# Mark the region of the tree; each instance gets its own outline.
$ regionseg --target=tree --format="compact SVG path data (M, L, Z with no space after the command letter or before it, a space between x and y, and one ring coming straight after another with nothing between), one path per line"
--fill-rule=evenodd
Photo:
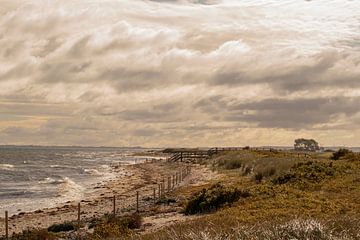
M298 151L315 151L320 150L319 144L313 139L308 139L300 138L295 140L294 149Z

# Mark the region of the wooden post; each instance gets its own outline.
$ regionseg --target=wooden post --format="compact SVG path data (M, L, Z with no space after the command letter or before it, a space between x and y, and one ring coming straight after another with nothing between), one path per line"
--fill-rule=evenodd
M175 185L175 177L176 176L172 175L172 189L174 189Z
M181 163L183 160L183 153L181 151L180 155Z
M161 181L160 186L160 196L163 196L163 184Z
M9 236L8 231L8 211L5 211L5 239L8 239Z
M161 187L159 183L158 185L158 194L159 200L161 197Z
M114 194L113 199L113 213L115 219L116 216L116 197Z
M156 190L157 189L153 188L153 195L154 205L156 202Z
M139 210L139 193L137 190L136 195L136 211L138 214Z
M78 220L77 218L78 224L78 228L77 232L78 236L78 239L81 239L80 234L80 230L81 224L80 226L81 216L80 218L81 212L81 207L79 202L78 204Z
M162 183L162 192L164 195L165 191L165 179L163 176Z
M168 190L167 188L168 192L170 192L171 188L171 177L168 177Z

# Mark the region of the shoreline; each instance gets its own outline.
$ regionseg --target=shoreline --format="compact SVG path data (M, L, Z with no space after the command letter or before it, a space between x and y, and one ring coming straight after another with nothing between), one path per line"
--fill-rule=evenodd
M139 191L140 197L140 209L147 210L153 205L153 189L157 189L158 185L164 178L166 183L167 177L172 175L177 171L185 166L185 164L164 162L163 160L158 162L145 162L132 165L127 165L119 166L114 168L115 178L99 183L95 188L97 197L90 199L83 199L80 201L70 201L57 207L50 208L46 208L30 212L22 212L9 217L9 235L20 232L29 228L46 228L56 223L57 224L69 221L76 221L77 217L77 204L80 202L81 206L81 218L84 223L93 218L100 217L108 213L113 213L113 197L116 196L116 202L117 214L128 213L134 211L134 206L136 202L136 191ZM198 178L207 178L206 174L200 174L204 171L203 167L199 168L196 175L181 184L178 187L188 184L199 183L202 179ZM5 230L4 218L0 217L0 232L2 236ZM172 216L171 222L179 217ZM145 222L152 221L146 218ZM149 226L153 224L146 224Z

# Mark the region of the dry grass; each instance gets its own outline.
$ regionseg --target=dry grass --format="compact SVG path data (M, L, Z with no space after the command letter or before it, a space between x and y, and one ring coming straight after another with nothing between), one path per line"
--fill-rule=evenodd
M133 237L130 239L182 239L186 240L195 239L289 239L360 239L360 162L354 158L337 161L329 160L331 153L320 153L313 154L309 157L300 156L296 154L279 152L241 151L216 156L213 160L212 166L226 175L222 180L222 184L250 192L250 197L242 199L230 207L225 207L212 214L204 215L192 222L187 222L171 226L153 233ZM295 179L282 184L275 184L274 179L291 172L297 173ZM275 173L265 175L261 182L254 181L254 175L258 172L265 172L275 167ZM227 167L226 159L229 159L230 165L234 166L234 161L240 162L242 167L238 168ZM242 171L244 165L252 168L250 175L244 175Z
M141 236L132 237L131 239L161 240L223 240L227 239L232 240L244 239L255 240L261 240L265 239L270 240L277 240L281 239L288 240L298 239L317 240L341 240L360 239L360 234L357 228L350 228L347 226L359 226L359 219L349 219L325 221L309 219L296 218L286 222L264 222L252 225L247 224L230 224L227 222L220 224L209 221L206 225L200 225L201 229L199 232L199 227L192 227L188 225L169 227L157 233L156 235L152 234Z

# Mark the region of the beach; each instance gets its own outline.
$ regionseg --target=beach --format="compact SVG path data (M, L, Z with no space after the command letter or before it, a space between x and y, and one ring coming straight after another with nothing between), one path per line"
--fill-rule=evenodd
M184 163L170 163L162 160L129 165L122 165L114 166L113 170L115 177L110 180L98 184L94 188L95 193L93 198L76 201L70 201L56 207L40 209L30 212L21 212L15 215L9 216L9 234L20 232L28 228L46 228L56 223L61 223L69 221L76 221L78 216L78 203L80 203L81 213L81 222L86 224L91 219L100 217L113 212L113 198L116 197L116 213L120 215L122 214L134 212L136 204L136 192L139 192L139 212L149 212L154 203L153 194L155 188L157 198L158 194L158 185L164 178L166 183L165 190L167 192L167 179L186 167ZM145 222L143 231L150 231L175 222L182 221L187 218L177 212L178 208L174 207L165 211L158 210L156 215L148 214L144 219ZM201 165L191 164L191 174L174 189L190 185L201 185L212 179L216 178L215 174L211 172L208 168ZM5 228L4 219L1 217L0 232L4 234Z

